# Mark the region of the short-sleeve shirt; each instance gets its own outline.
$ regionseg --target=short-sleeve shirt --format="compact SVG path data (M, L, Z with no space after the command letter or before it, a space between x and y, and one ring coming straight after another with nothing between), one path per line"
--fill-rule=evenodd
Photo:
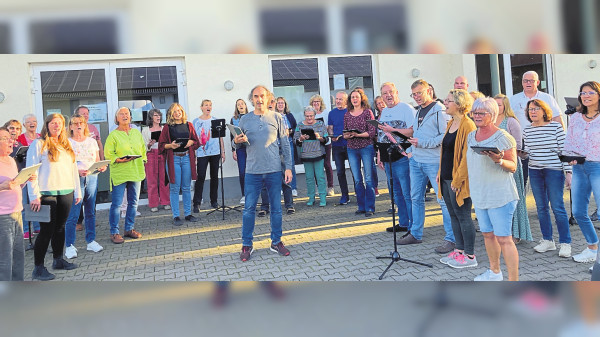
M90 137L86 137L82 142L75 141L73 138L69 138L72 147L76 157L77 164L78 170L87 170L92 164L96 162L96 155L98 154L99 148L96 140Z
M211 156L220 154L220 142L219 138L212 138L211 129L211 121L217 119L211 116L211 118L206 120L199 118L194 119L193 125L200 141L200 147L196 151L196 157L202 157ZM204 140L205 144L203 145Z
M14 186L12 189L0 191L0 215L4 215L11 214L15 212L20 212L22 209L22 194L20 186ZM16 163L13 159L9 163L5 163L0 160L0 184L8 180L11 180L17 176L18 171Z
M333 133L330 137L337 137L341 135L344 128L344 116L347 112L347 109L341 109L335 108L329 112L328 117L327 125L333 126ZM347 140L341 137L336 141L332 141L332 146L336 146L345 147L347 146Z
M523 92L518 93L509 98L511 108L512 108L519 122L522 131L531 124L527 118L525 110L529 101L534 99L538 99L543 101L549 105L551 109L553 114L553 118L558 116L562 116L562 112L559 106L554 97L544 92L538 90L535 96L529 99Z
M516 147L516 142L513 137L504 130L500 129L486 140L479 142L475 139L476 130L470 133L467 140L469 148L467 151L467 164L469 176L469 182L470 194L474 207L481 209L489 209L501 207L511 202L519 199L515 181L512 173L504 170L487 156L478 154L470 148L473 146L490 147L495 147L502 151L509 150Z
M92 124L88 124L88 128L90 135L88 136L97 141L101 141L100 133L96 127L96 126Z

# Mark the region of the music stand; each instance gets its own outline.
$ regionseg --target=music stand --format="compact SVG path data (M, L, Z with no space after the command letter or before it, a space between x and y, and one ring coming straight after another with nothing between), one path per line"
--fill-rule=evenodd
M569 97L564 97L566 103L567 109L565 112L566 118L566 124L567 130L569 125L570 115L571 115L577 112L576 108L578 105L578 100L577 98ZM577 222L573 215L572 206L572 199L571 188L569 188L569 193L570 213L569 222L570 226L577 225ZM566 129L565 132L566 134Z
M221 210L222 212L222 219L225 220L225 212L231 210L235 210L241 212L238 208L241 206L230 207L225 205L224 196L223 171L223 165L222 156L224 149L219 144L220 149L219 168L220 174L221 192L222 202L220 206L208 212L207 215L211 214L216 211ZM211 121L211 138L220 138L225 137L226 133L226 123L225 119L216 119Z

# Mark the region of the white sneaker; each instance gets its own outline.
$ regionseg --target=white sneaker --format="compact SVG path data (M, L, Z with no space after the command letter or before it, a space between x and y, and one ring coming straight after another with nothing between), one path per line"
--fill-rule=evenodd
M475 278L474 281L503 281L503 275L501 270L499 274L495 273L489 269L487 271L480 275Z
M293 197L297 197L298 196L298 192L297 189L292 189L292 195Z
M243 196L240 200L240 204L243 205L245 204L245 196Z
M597 253L593 251L588 248L584 250L579 254L573 256L574 261L584 263L591 262L595 262Z
M589 272L592 273L593 273L594 265L596 264L592 265L589 269Z
M88 251L99 252L103 250L103 247L95 241L93 241L87 244L87 249Z
M561 245L560 243L559 257L563 257L566 258L571 257L571 245L567 243L562 243Z
M158 208L157 207L153 207L149 210L152 212L158 212Z
M333 188L328 188L327 192L327 196L334 196L335 194L334 188L332 187Z
M136 211L136 216L141 216L141 213L138 211Z
M165 205L164 208L166 210L171 210L171 206L169 205Z
M121 218L125 218L126 216L126 211L121 211Z
M534 247L533 249L537 252L541 253L552 250L556 250L556 246L553 240L549 240L541 239L539 244Z
M75 245L71 245L68 247L66 247L65 252L65 257L69 258L67 259L72 259L77 257L77 249L73 246Z

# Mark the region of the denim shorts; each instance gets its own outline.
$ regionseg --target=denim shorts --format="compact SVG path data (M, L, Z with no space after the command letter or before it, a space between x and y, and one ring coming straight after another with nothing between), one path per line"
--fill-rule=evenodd
M484 233L494 232L495 236L512 236L512 224L513 214L517 206L518 200L514 200L501 207L488 209L481 209L475 208L477 218L481 232Z

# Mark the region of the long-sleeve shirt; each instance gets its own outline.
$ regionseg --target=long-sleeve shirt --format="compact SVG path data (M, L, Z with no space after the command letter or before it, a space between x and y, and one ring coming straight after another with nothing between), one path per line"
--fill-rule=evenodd
M412 158L418 163L439 164L440 156L440 148L446 129L447 123L450 118L445 112L444 106L438 102L432 102L434 104L420 122L418 117L422 107L417 112L417 118L415 118L413 125L413 138L418 138L418 147L411 146Z
M297 125L296 130L294 135L294 139L299 146L300 156L304 161L317 161L325 157L325 144L328 140L328 136L326 127L320 120L311 125L307 125L302 122ZM313 140L308 139L301 142L300 143L299 139L301 135L301 131L301 130L310 129L319 134L324 138L324 143L317 139Z
M104 146L104 152L106 160L110 160L110 178L114 186L130 181L142 181L145 177L145 168L144 164L147 160L146 151L146 146L140 131L132 128L128 133L117 129L113 130L109 135ZM142 157L123 163L115 163L116 159L123 157L129 155L139 155Z
M64 149L59 149L58 161L51 161L47 149L42 149L44 140L40 138L35 140L30 146L27 153L27 162L29 166L35 165L40 163L43 164L39 167L36 180L32 182L28 182L28 192L30 200L35 200L39 198L43 195L63 195L74 192L74 198L82 198L79 175L76 163L71 155Z
M565 133L560 123L552 121L550 123L540 126L529 125L523 130L524 148L525 152L529 153L529 167L535 169L543 169L564 170L565 172L572 171L571 166L566 163L561 162L557 154L562 151L564 145Z
M250 145L246 147L247 152L246 173L253 174L263 174L277 172L281 172L280 147L284 160L286 170L291 170L292 166L292 162L290 146L286 129L280 114L269 110L263 115L258 115L252 112L243 116L240 121L239 126L247 137ZM243 144L233 144L237 148L244 146Z
M15 212L19 212L23 210L22 203L22 194L20 186L16 185L9 189L0 191L0 215L4 215L11 214ZM16 163L14 160L11 160L7 163L0 161L0 183L4 183L5 181L14 179L17 175L18 171Z
M374 120L374 115L370 109L365 109L360 115L354 116L349 112L344 115L344 129L348 130L355 129L359 131L359 133L367 132L370 136L366 138L358 137L347 139L347 147L351 149L361 149L373 145L373 139L377 133L376 129L370 124L366 120Z

